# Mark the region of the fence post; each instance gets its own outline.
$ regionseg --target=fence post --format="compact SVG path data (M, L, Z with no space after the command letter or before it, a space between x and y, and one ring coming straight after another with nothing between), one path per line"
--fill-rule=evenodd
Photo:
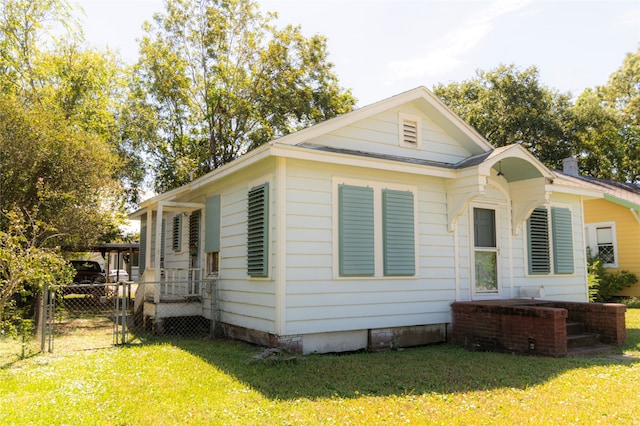
M41 352L45 351L46 342L47 324L47 304L48 288L48 284L45 283L44 287L42 291L40 299L39 307L38 322L39 320L38 329L40 330Z

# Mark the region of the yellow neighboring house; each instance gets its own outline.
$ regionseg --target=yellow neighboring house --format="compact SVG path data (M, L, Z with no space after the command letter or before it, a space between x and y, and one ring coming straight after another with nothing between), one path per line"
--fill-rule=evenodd
M603 191L603 198L584 200L584 207L585 238L586 244L592 255L599 254L603 259L605 268L610 272L624 270L631 272L640 278L640 187L636 185L583 176L578 173L577 159L573 158L564 159L564 169L562 174L558 173L559 177L570 181L579 186ZM640 296L640 281L622 291L619 295L626 296Z

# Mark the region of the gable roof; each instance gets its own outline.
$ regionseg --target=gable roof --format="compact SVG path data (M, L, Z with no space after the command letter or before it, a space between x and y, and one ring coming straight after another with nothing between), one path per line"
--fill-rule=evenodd
M449 178L456 178L459 172L472 170L485 176L489 176L493 168L509 182L537 177L543 177L552 181L555 175L521 145L515 144L499 148L495 148L480 134L444 104L441 100L425 87L421 86L274 140L255 149L211 172L184 185L153 197L142 202L139 211L129 216L139 215L144 207L161 202L169 202L182 194L187 193L247 167L270 156L278 156L329 162L340 164L382 168L389 171L397 171ZM331 146L315 143L316 139L358 122L406 105L410 104L428 117L437 121L438 126L451 135L466 151L469 156L455 163L451 163L407 156L400 154L371 152L340 146ZM584 188L573 186L575 190L585 192Z
M555 170L555 174L568 184L584 188L595 189L604 193L604 199L634 210L640 211L640 187L634 184L620 182L604 179L584 176L580 175L576 176Z
M450 133L460 135L457 139L473 156L493 149L492 145L470 125L463 120L447 106L432 92L423 86L416 88L352 111L282 137L271 142L271 144L298 145L306 143L310 140L396 107L409 103L414 103L426 115L436 120Z

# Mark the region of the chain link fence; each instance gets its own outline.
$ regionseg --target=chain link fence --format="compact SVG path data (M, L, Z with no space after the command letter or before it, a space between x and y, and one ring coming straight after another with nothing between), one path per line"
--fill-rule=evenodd
M34 320L24 320L13 336L5 336L0 341L0 356L22 357L39 352L57 352L106 348L114 345L183 338L200 338L213 336L216 320L216 282L212 280L190 280L139 284L131 282L69 285L55 292L46 290L39 301Z

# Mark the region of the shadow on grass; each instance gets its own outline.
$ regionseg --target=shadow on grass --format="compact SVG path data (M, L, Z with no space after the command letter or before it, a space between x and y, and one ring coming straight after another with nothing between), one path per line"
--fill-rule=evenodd
M153 338L144 340L144 344L168 343L209 363L271 399L290 400L301 398L315 399L337 397L385 396L415 394L448 394L471 391L504 388L522 389L543 383L569 370L605 365L629 365L635 362L640 362L640 358L623 357L624 350L640 351L640 329L628 329L628 345L591 357L581 357L553 358L482 352L470 352L451 344L442 344L402 350L373 353L355 353L339 355L319 355L297 356L295 360L285 363L257 361L251 357L262 352L264 348L231 340Z

